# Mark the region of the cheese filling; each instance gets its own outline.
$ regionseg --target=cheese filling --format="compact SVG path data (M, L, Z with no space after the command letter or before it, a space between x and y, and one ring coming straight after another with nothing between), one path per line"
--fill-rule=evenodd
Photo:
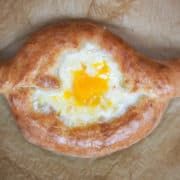
M123 80L123 76L119 69L118 64L114 61L112 56L107 52L95 44L91 43L85 43L80 49L72 51L68 51L63 53L58 60L59 66L58 71L58 75L61 82L61 88L58 90L47 90L37 89L33 92L32 99L34 110L38 112L49 113L53 110L55 111L60 121L63 121L64 124L69 127L84 126L89 124L107 122L119 116L123 115L127 111L129 107L136 104L140 97L147 94L146 92L138 91L133 93L122 87L121 86Z

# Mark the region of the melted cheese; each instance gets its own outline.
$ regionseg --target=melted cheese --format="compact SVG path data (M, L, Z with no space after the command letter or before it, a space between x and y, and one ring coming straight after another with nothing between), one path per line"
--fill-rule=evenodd
M59 120L63 121L65 125L71 127L88 125L88 124L105 122L109 121L113 118L120 116L126 112L130 106L136 104L140 97L146 93L139 91L132 93L120 86L122 84L123 76L119 69L118 65L113 59L111 55L101 48L95 44L89 43L85 43L79 50L67 51L62 54L58 60L59 64L58 75L62 85L59 90L46 90L36 89L32 96L32 100L35 111L46 113L50 113L51 109L55 110Z

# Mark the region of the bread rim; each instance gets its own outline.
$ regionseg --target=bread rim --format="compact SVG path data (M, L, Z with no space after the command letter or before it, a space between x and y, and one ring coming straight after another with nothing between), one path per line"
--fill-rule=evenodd
M18 52L14 58L10 62L6 62L0 70L0 74L6 71L6 75L2 76L0 83L0 87L8 99L9 103L18 126L21 130L28 141L38 145L46 149L68 155L83 157L99 157L126 148L147 136L158 124L170 98L174 96L175 91L173 82L168 75L171 69L162 63L158 63L142 56L139 54L119 37L110 32L103 27L97 25L91 22L74 21L72 22L64 22L49 26L35 33L31 37ZM143 89L156 94L159 98L153 98L144 97L134 106L130 107L126 113L118 118L113 119L107 123L99 123L90 125L83 127L78 127L70 128L64 125L56 116L54 112L47 115L40 113L34 111L30 100L32 93L35 88L50 89L58 89L61 85L57 77L51 73L57 66L57 57L66 50L71 49L76 49L86 41L96 43L103 49L111 53L118 65L120 70L123 74L125 84L130 91L135 91Z

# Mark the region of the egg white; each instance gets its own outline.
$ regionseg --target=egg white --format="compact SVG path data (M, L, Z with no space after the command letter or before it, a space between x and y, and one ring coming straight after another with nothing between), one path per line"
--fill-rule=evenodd
M130 92L126 89L121 86L123 79L123 75L120 71L118 65L111 55L106 51L101 49L98 45L94 43L86 42L77 50L66 51L59 57L58 62L59 64L58 75L61 82L61 88L58 90L43 90L37 88L34 92L32 96L32 101L34 109L36 112L50 113L52 109L55 110L60 121L63 121L66 126L70 127L83 126L94 123L98 123L107 122L114 118L118 117L122 115L127 111L129 107L137 103L141 96L148 94L142 91L138 91L133 93ZM64 97L64 91L68 89L72 90L73 71L82 70L82 64L86 65L86 72L91 76L95 76L97 69L93 68L92 64L97 63L102 63L105 61L109 68L108 90L103 96L99 104L94 107L84 106L79 106L75 104L75 99L72 97L68 99ZM107 102L107 99L111 104L110 106Z

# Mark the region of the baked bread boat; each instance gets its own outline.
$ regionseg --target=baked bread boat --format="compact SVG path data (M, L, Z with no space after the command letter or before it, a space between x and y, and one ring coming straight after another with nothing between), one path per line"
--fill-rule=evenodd
M90 22L72 21L74 22L63 22L49 26L33 34L32 36L23 46L12 59L0 63L0 92L4 94L7 98L18 126L27 140L32 143L52 151L74 156L85 157L99 157L126 148L147 136L157 125L170 99L180 96L180 60L158 61L152 60L141 55L128 45L119 37L106 30L105 28Z

